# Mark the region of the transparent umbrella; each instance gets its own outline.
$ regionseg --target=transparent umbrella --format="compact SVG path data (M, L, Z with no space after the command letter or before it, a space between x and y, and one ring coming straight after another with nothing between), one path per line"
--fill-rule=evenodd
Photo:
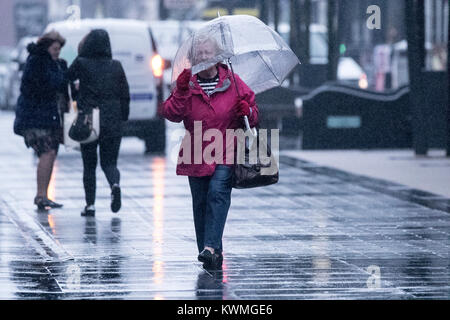
M179 74L186 68L191 70L192 74L196 74L220 62L228 63L232 71L236 73L256 94L281 85L284 80L294 67L300 63L297 57L290 48L276 32L255 17L246 15L233 15L219 17L208 22L201 28L191 35L179 48L175 57L172 72L172 85L173 87ZM209 43L209 52L205 53L205 43Z

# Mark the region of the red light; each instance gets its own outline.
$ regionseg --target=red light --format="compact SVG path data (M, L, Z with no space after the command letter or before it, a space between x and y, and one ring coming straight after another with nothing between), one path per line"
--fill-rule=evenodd
M164 68L164 61L160 55L158 54L157 54L153 56L151 60L151 66L154 76L160 78L158 77L162 77Z

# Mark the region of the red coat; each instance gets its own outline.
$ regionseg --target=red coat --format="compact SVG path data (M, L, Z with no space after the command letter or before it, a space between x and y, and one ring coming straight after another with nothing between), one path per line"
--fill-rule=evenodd
M236 115L237 104L239 100L232 74L225 65L219 64L219 82L215 90L209 97L198 84L196 75L192 76L189 83L189 90L183 91L176 88L164 103L162 109L162 115L170 121L175 122L183 122L187 132L182 143L178 158L177 175L182 175L198 177L205 176L212 176L218 163L230 165L234 162L227 161L227 147L226 134L227 129L236 129L243 128L243 118ZM257 126L258 120L258 110L255 100L255 94L236 74L235 76L240 95L249 105L251 109L249 120L251 127ZM208 138L203 135L209 129L217 129L213 131L209 131L212 135L221 133L223 156L222 158L219 153L215 159L216 154L215 150L219 150L216 138ZM203 157L205 151L214 157ZM198 132L194 135L195 126ZM234 148L228 148L234 153ZM201 123L201 136L199 131Z

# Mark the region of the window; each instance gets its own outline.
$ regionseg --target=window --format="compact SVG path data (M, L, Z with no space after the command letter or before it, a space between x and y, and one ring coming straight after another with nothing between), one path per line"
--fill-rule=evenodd
M447 50L448 32L449 0L425 0L425 45L426 53L425 66L428 71L445 71L447 68Z

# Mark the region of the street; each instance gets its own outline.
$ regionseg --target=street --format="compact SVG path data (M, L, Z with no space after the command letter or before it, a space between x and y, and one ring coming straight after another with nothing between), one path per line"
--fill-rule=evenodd
M175 164L168 157L143 155L144 144L134 138L123 138L118 167L121 172L122 208L116 215L110 211L110 188L101 169L97 168L96 217L80 217L84 202L81 156L77 151L67 151L61 145L50 186L50 198L64 204L63 208L39 214L33 202L36 190L35 159L31 150L26 149L22 138L13 134L14 113L1 111L0 116L0 279L0 299L290 299L450 299L450 210L437 208L404 196L405 189L385 191L389 186L372 186L371 180L349 180L329 170L321 170L313 164L281 158L279 183L268 187L244 190L233 190L231 207L224 233L224 264L222 272L208 272L198 263L189 186L186 177L175 176Z

